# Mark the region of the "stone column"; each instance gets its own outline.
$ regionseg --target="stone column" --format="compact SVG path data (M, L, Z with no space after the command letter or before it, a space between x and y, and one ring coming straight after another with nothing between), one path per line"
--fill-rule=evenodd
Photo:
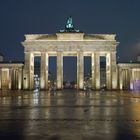
M122 85L122 89L125 89L125 69L122 69L122 78L123 84Z
M117 76L117 71L116 58L116 52L111 52L111 82L112 80L111 87L113 89L117 89L117 82L118 84L117 79L118 81Z
M130 85L130 90L133 90L133 80L132 73L132 69L129 69L129 75L130 83L129 87Z
M18 89L20 90L22 87L22 69L19 69L18 72Z
M126 77L126 69L124 69L124 89L126 89L126 80L127 82Z
M17 89L17 76L16 69L13 69L13 74L12 72L13 79L12 77L13 81L13 85L12 88L15 89Z
M126 72L126 88L128 91L129 87L129 69L127 69Z
M18 88L18 78L19 74L18 76L18 70L16 68L15 72L16 78L16 91Z
M112 88L111 84L112 85L111 81L112 77L110 76L112 76L111 71L111 67L112 69L111 64L111 53L107 53L106 56L106 83L107 89L111 89Z
M123 69L119 68L119 89L122 90L123 88L123 79L122 70Z
M9 72L9 89L12 89L12 69L10 67Z
M17 70L15 68L15 89L17 89L18 85L17 87L18 83L17 84L18 80Z
M16 73L15 69L13 69L12 74L12 78L13 80L12 85L12 89L16 89Z
M83 52L78 52L77 55L77 84L78 88L77 86L78 89L83 89L84 81L84 59Z
M41 79L40 83L41 81L40 86L42 90L48 89L48 53L46 52L41 52Z
M96 85L95 76L95 55L96 54L92 53L91 58L91 63L92 77L92 89L96 89Z
M62 89L63 87L63 56L62 52L57 52L57 89Z
M100 89L100 56L98 52L96 52L95 55L94 59L95 57L95 85L96 89Z
M25 52L25 58L24 73L23 79L24 83L23 81L24 87L24 89L28 89L33 90L34 88L34 54L31 52Z

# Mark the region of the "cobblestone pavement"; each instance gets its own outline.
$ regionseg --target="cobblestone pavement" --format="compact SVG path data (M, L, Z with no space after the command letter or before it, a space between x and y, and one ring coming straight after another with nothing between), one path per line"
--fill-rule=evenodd
M88 92L72 90L62 90L64 91L51 92L51 93L43 91L40 92L36 91L32 92L26 91L0 91L0 140L6 139L31 140L140 140L140 92L116 91L94 91Z

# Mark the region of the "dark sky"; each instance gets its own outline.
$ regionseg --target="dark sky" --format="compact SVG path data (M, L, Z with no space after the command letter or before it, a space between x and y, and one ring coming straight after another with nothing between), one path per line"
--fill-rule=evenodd
M0 0L0 52L4 55L7 60L24 60L24 52L23 48L20 43L20 42L24 40L24 34L33 34L38 33L42 34L47 33L54 33L58 31L64 27L67 19L71 15L73 19L75 27L87 33L114 33L118 36L116 38L120 43L117 49L117 54L120 58L121 61L129 61L130 59L134 60L139 52L140 54L140 0Z

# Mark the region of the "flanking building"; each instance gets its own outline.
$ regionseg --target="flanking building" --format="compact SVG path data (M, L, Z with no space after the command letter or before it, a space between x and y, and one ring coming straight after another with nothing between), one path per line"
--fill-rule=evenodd
M106 89L110 90L114 90L121 89L119 90L128 89L140 89L140 63L135 64L131 63L124 63L116 64L116 49L119 43L115 40L116 34L85 34L85 33L75 29L72 22L71 16L68 20L64 30L60 30L58 33L52 34L35 34L25 35L25 40L21 43L24 47L25 60L24 63L19 63L15 64L9 63L0 63L0 89L15 89L34 90L34 57L38 56L41 58L40 71L40 90L46 90L49 88L48 79L49 72L48 69L49 65L48 61L50 56L55 56L57 60L56 62L57 68L57 72L56 83L57 89L63 89L63 56L77 56L77 89L84 89L84 57L87 56L91 57L91 75L92 89L97 90L101 89L101 83L100 58L104 56L106 61L105 76L105 85Z
M23 68L24 64L20 62L0 62L0 89L4 89L3 90L7 89L11 89L15 90L19 89L19 90L23 88Z

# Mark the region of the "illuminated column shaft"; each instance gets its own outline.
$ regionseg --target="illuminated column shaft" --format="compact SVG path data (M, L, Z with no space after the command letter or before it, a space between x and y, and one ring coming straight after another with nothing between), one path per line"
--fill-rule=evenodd
M127 68L126 73L126 81L127 79L126 84L126 88L129 89L129 77L130 79L129 74L129 70Z
M16 72L14 68L12 73L13 79L13 87L12 85L13 89L16 89Z
M14 89L16 89L17 79L16 70L14 70Z
M129 85L131 90L133 90L133 82L132 73L132 69L129 69L129 73L130 81L130 85Z
M123 69L119 68L119 89L122 90L123 88L123 81L122 70Z
M22 69L19 69L18 72L18 89L20 90L22 87Z
M48 53L46 52L42 52L41 55L41 85L40 85L42 90L48 89Z
M126 89L126 70L124 68L123 73L123 88Z
M15 69L13 69L12 75L13 79L12 77L13 81L12 86L13 89L18 89L18 85L17 87L18 83L18 77L17 70Z
M128 89L130 89L131 77L131 71L132 70L128 69L128 79L129 77L128 85Z
M18 71L16 69L15 73L16 71L15 75L16 73L15 77L16 75L16 89L18 89Z
M12 89L12 69L9 69L9 89Z
M122 89L124 89L125 78L124 71L126 70L122 69Z
M125 71L125 78L126 76L125 81L125 89L127 89L127 82L128 78L127 73L127 68Z
M96 87L95 74L95 55L96 54L92 53L91 58L91 62L92 76L92 89L95 89Z
M32 90L34 87L34 57L33 53L29 52L25 52L25 61L24 74L23 78L24 82L24 89L28 89Z
M118 86L117 85L118 81L117 76L117 71L116 58L116 52L111 52L111 79L112 77L111 82L112 82L111 85L112 90L113 89L117 89Z
M96 89L100 89L100 56L98 52L96 52L95 55L94 59L95 57L95 85Z
M78 52L77 57L77 81L78 89L83 89L84 81L84 59L83 52Z
M107 53L106 58L106 83L107 89L111 89L111 53Z
M62 89L63 87L63 56L62 52L58 52L57 55L57 89Z

